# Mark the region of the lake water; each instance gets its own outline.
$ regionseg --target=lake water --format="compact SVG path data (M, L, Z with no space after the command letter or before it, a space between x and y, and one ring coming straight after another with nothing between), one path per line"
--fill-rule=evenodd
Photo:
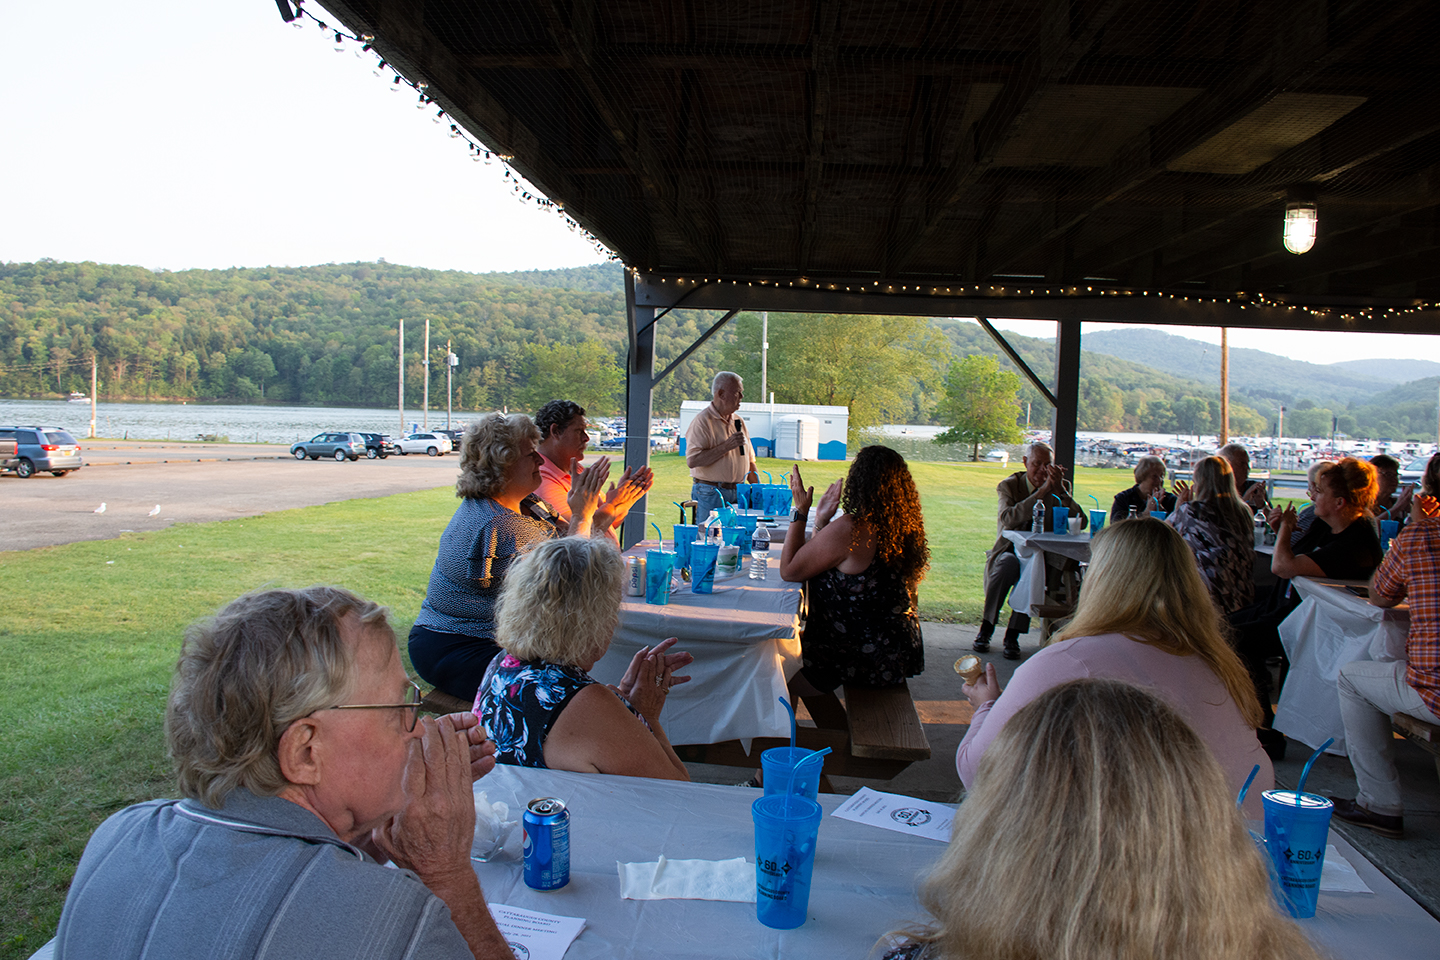
M196 440L200 434L224 436L233 442L290 444L328 430L379 432L399 436L400 421L397 409L159 403L113 403L101 401L96 412L96 432L99 437L157 440ZM90 405L80 403L0 399L0 423L60 426L82 439L89 434ZM429 413L429 428L445 428L447 416L443 410ZM452 416L452 425L459 429L479 414L469 412ZM407 410L405 429L423 422L419 411Z

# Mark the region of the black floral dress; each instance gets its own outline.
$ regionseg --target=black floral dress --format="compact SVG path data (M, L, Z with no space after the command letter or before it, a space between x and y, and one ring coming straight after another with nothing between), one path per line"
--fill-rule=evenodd
M918 615L911 592L898 572L877 561L859 574L846 574L833 567L810 580L810 613L802 639L802 659L805 678L819 690L831 690L842 684L870 687L898 686L906 677L918 675L924 668L923 639Z
M569 701L584 688L597 682L579 667L542 661L522 661L506 653L492 660L479 689L474 711L496 745L496 762L514 765L545 768L543 750L544 742L554 723ZM644 724L644 719L623 696L620 701Z

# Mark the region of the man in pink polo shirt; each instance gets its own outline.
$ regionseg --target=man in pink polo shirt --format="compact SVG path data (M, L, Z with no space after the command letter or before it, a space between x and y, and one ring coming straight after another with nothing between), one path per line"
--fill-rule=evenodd
M584 459L589 440L584 408L570 400L552 400L543 405L534 417L542 439L535 449L543 458L540 467L541 483L536 493L568 524L570 517L567 499L571 486L570 462L577 461L576 476L585 471L578 463ZM603 501L613 506L624 505L624 509L617 514L614 526L618 527L628 513L629 505L648 490L653 482L653 474L648 466L632 473L627 471L618 485L613 485ZM639 490L625 490L632 486Z
M738 482L758 482L754 454L744 421L736 416L743 397L743 382L737 374L722 370L712 380L712 402L694 418L686 430L686 461L692 475L692 499L697 502L696 516L701 523L724 503L736 503Z

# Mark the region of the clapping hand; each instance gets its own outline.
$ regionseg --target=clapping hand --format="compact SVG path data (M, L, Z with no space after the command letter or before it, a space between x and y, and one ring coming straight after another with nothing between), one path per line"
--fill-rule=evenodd
M638 468L626 468L617 484L611 484L596 509L597 524L602 520L609 521L601 525L608 529L622 522L636 502L650 490L654 481L654 474L650 467L642 466Z
M842 499L844 482L842 478L833 482L822 496L818 508L815 521L815 527L816 533L829 523L838 509Z
M790 473L789 484L792 496L793 507L800 511L808 511L813 502L814 490L813 486L805 488L798 463L794 464Z
M1176 506L1180 505L1189 501L1191 496L1191 484L1183 480L1176 479L1173 485L1176 498Z
M582 535L588 534L590 524L599 505L601 494L609 474L610 460L602 458L581 473L579 459L572 459L570 463L571 486L566 500L571 514L571 533Z
M674 671L693 662L693 657L685 652L671 654L667 652L678 640L672 637L665 640L653 648L643 647L636 653L620 682L610 688L626 699L648 720L657 720L671 687L689 681L691 677L675 675Z
M1416 521L1440 517L1440 500L1423 494L1414 496L1411 502L1410 511L1411 521Z

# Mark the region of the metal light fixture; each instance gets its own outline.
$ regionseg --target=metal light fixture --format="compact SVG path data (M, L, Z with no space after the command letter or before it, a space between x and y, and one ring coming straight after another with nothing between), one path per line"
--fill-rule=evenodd
M1314 245L1318 220L1316 204L1312 201L1293 200L1286 205L1283 238L1284 246L1290 252L1298 255L1308 252Z

